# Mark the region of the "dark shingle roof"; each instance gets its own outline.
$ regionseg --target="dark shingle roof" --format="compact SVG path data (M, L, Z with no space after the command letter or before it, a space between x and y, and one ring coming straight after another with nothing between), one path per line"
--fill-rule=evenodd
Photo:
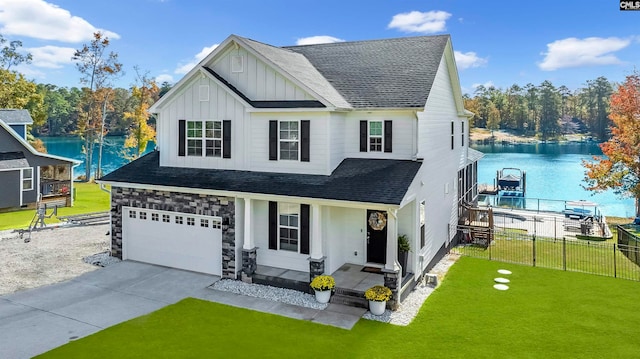
M424 107L444 52L445 46L449 39L449 35L440 35L351 42L344 42L325 44L284 47L284 48L304 55L342 96L355 108L391 108Z
M164 167L159 167L159 151L154 151L129 164L122 167L101 178L101 181L125 183L132 183L251 193L361 202L390 204L395 205L400 204L407 190L421 166L420 162L405 160L367 159L345 159L330 176L229 170Z
M0 152L0 170L16 169L30 167L29 163L25 156L23 152Z
M24 124L31 125L33 121L28 111L23 109L0 109L0 119L7 124L13 125Z

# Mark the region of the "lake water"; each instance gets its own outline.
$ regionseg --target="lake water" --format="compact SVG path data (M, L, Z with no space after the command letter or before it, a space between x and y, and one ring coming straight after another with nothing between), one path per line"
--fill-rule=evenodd
M600 149L596 143L569 143L551 144L538 143L534 144L500 145L475 145L471 147L485 154L478 164L478 183L494 184L496 177L496 171L506 167L514 167L526 171L526 198L535 198L572 201L579 200L584 200L598 203L600 209L605 216L628 217L635 217L634 200L630 198L621 199L611 191L596 194L583 188L584 183L585 169L582 165L582 160L591 160L593 155L603 155ZM531 208L537 205L536 201L526 200L527 207Z
M519 168L527 172L527 197L557 200L586 200L598 203L601 210L606 216L634 217L634 200L629 198L621 199L611 191L595 194L582 188L585 168L580 164L583 159L590 160L592 156L602 154L597 144L591 143L567 143L565 144L529 144L507 145L477 145L471 146L485 154L479 163L478 178L479 183L493 184L496 177L496 171L506 167ZM82 142L79 138L69 137L42 137L49 153L83 161ZM120 154L124 143L124 137L114 137L108 136L103 149L103 170L106 174L128 163ZM75 168L76 175L84 175L84 162ZM97 166L97 147L94 154L94 173ZM527 200L527 207L538 205L535 201ZM148 147L148 151L156 147L151 143Z
M82 176L85 172L85 164L84 162L85 156L82 152L83 142L79 137L40 137L47 149L48 153L78 160L83 162L73 169L76 176ZM122 153L125 137L116 136L107 136L104 143L102 165L103 173L107 174L129 162L122 157ZM98 145L95 145L93 158L92 175L94 175L97 168L98 158ZM152 142L147 147L147 152L151 150L156 146Z

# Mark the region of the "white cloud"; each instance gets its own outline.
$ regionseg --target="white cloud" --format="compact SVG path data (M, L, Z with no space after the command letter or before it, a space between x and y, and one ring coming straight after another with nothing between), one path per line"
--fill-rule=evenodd
M52 68L61 68L63 65L72 63L72 57L75 51L73 48L52 46L48 45L43 47L24 49L33 55L32 65L37 67Z
M95 27L81 17L71 15L69 11L42 0L0 0L0 25L1 23L0 34L23 36L45 40L55 40L64 42L75 43L91 40L94 32L100 31L113 40L121 37L116 33Z
M440 32L446 30L446 20L452 17L450 13L443 11L431 11L427 12L411 11L411 12L394 15L387 28L394 28L404 32L430 34Z
M297 45L307 45L320 44L329 43L344 42L345 40L338 38L330 36L325 35L322 35L318 36L314 36L302 38L298 38L296 42Z
M489 61L485 58L482 58L477 56L476 52L469 52L463 53L459 51L454 51L455 58L457 66L460 70L463 70L469 68L479 67L484 65Z
M163 82L167 82L171 84L175 83L174 82L173 76L168 74L159 74L155 79L156 83L159 85L163 83Z
M174 74L186 74L192 69L202 60L214 50L220 44L215 44L209 47L205 47L197 54L187 63L179 64L177 68L175 69Z
M545 57L543 61L538 64L539 68L547 71L551 71L563 68L603 65L621 64L622 62L612 53L628 46L632 40L613 37L606 38L590 37L585 39L569 38L555 41L546 45L549 52L543 53Z

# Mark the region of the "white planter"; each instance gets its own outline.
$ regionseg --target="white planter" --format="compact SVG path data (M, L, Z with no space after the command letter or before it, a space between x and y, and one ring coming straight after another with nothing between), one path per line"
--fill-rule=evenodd
M373 315L381 315L385 312L386 306L386 301L378 302L380 301L371 301L370 299L369 303L369 307L370 311Z
M330 299L331 294L331 290L320 291L316 290L315 289L315 294L316 300L320 303L328 303Z

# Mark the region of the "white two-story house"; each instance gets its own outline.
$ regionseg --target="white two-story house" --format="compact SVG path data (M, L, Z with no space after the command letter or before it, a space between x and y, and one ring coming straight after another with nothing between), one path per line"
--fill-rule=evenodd
M468 148L469 112L464 109L451 41L449 35L401 38L288 47L276 47L232 34L205 58L150 109L157 115L157 150L103 177L100 182L112 185L112 254L119 257L251 281L259 266L309 273L309 279L321 273L332 274L346 264L381 268L385 283L398 295L401 269L397 253L398 235L407 235L412 247L406 268L409 278L416 280L442 256L456 235L460 202L475 200L478 152Z

